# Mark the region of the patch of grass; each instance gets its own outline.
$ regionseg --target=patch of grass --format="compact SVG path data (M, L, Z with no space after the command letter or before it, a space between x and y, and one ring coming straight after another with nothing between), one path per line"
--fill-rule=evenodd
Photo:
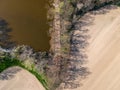
M36 77L42 84L45 88L46 90L50 89L48 87L47 81L44 76L45 75L40 74L35 70L31 70L26 68L26 70L27 70L31 73L36 76Z
M5 58L1 58L0 63L0 73L4 70L10 67L15 66L21 66L21 62L20 61L15 59L11 59L7 57L3 57Z
M119 0L116 4L115 2L115 5L120 6L120 2Z
M47 80L46 80L44 75L38 73L38 72L34 67L34 65L32 65L32 69L30 69L24 65L24 63L19 60L14 58L4 57L2 58L0 58L0 73L4 70L10 67L15 66L19 66L25 69L31 73L35 76L36 76L36 77L42 84L45 88L47 90L48 90L48 87Z

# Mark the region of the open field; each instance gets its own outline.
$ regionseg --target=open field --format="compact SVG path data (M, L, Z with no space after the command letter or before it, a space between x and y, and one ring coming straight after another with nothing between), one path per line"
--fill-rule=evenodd
M80 88L75 90L120 90L120 54L120 8L116 8L118 9L112 9L108 12L104 14L92 15L93 19L94 17L93 25L88 26L85 28L89 29L89 32L91 37L89 41L90 44L87 51L88 53L88 59L89 61L87 67L89 67L90 71L92 72L90 76L83 82L84 85Z
M1 72L0 79L0 90L46 90L44 88L36 78L36 77L31 74L27 71L21 68L17 67L13 67L11 68L10 68L6 70L2 73Z
M106 10L107 12L103 14L94 14L88 13L87 15L91 17L90 20L92 17L92 23L90 23L90 25L83 27L89 30L90 39L88 40L89 44L89 45L86 51L87 51L88 59L88 63L84 66L87 66L91 72L91 73L83 82L82 80L83 86L73 90L120 90L120 8L115 8L117 9L108 9ZM69 90L71 89L66 89Z

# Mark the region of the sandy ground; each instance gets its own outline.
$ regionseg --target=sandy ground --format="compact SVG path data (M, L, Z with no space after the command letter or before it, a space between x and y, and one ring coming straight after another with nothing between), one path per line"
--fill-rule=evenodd
M89 29L89 33L91 37L89 40L90 45L88 46L87 53L89 62L88 63L86 66L90 69L91 73L83 82L83 86L73 90L120 90L120 8L116 8L118 9L114 9L108 10L109 12L105 14L92 15L90 14L93 19L94 19L92 25L85 27L83 27ZM69 88L68 90L70 90Z
M0 80L0 90L45 90L38 80L34 77L36 76L34 76L30 73L29 72L18 67L17 67L12 68L14 67L10 68L6 71L4 72L8 74L6 75L9 75L9 78L5 80Z

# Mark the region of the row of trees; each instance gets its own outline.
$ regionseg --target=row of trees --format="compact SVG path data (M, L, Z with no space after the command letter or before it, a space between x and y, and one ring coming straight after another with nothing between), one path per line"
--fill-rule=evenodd
M59 59L60 59L58 63L59 63L58 66L60 71L59 76L61 80L63 83L61 87L66 88L75 88L79 86L80 85L79 81L75 80L78 78L76 77L81 77L81 79L87 77L88 74L90 73L88 68L83 66L84 62L85 64L88 58L85 52L86 47L89 45L88 40L91 37L88 35L88 31L90 30L84 29L81 28L90 24L93 24L88 20L92 18L88 16L87 15L85 19L81 20L82 16L87 12L93 10L99 9L99 8L104 6L106 5L113 4L119 1L120 0L60 0L60 12L61 20L60 18L61 24L61 43L62 53ZM77 32L79 33L76 33Z

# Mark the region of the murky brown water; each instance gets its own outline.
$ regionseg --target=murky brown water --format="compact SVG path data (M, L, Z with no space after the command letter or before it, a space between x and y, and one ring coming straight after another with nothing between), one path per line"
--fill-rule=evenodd
M34 49L44 51L48 51L50 47L49 42L50 37L49 37L47 32L48 32L49 27L47 23L46 12L47 14L47 9L45 8L46 0L0 0L0 17L4 18L9 24L9 26L12 28L12 32L9 34L12 35L12 40L17 41L18 44L23 44L32 46Z

